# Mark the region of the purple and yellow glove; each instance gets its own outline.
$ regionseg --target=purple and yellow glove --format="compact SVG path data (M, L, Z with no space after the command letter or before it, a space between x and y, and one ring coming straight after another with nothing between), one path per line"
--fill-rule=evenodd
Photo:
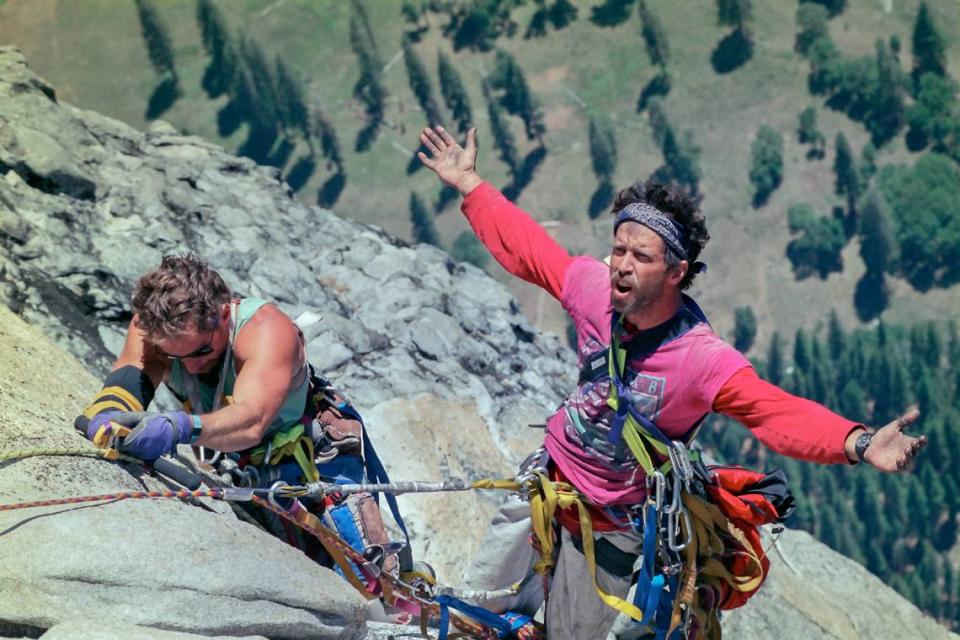
M150 462L174 451L177 444L188 444L199 438L200 428L200 417L181 411L163 413L124 412L113 415L108 419L133 430L121 442L119 448L120 452Z
M110 410L97 414L86 423L85 433L85 437L93 443L100 428L115 420L115 418L124 412L117 410ZM82 416L77 419L75 425L82 429Z

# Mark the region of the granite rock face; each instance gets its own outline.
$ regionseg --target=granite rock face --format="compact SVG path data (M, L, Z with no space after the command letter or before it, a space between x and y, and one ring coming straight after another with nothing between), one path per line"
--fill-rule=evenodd
M0 366L17 374L0 376L0 429L5 447L83 446L69 424L97 387L96 379L110 366L130 319L129 298L137 276L159 264L162 255L190 250L212 263L239 295L265 297L298 320L308 340L310 360L361 409L383 461L395 480L435 480L447 473L472 479L506 475L544 436L526 425L542 423L576 381L576 359L557 337L535 330L504 287L471 265L456 263L444 252L426 245L410 246L372 226L357 224L296 201L276 170L227 154L221 148L156 121L147 133L58 101L54 89L30 71L18 50L0 47L0 302L78 359L82 366L47 343L34 331L0 315ZM231 519L223 505L130 501L94 507L7 513L0 520L0 635L90 637L90 610L112 609L125 624L149 626L150 632L295 637L364 637L362 605L346 584L273 539ZM779 541L769 582L744 608L723 617L728 638L948 637L946 632L862 568L799 532L786 532ZM456 585L498 500L496 494L401 497L417 554L435 565L442 579ZM0 465L0 502L157 486L157 480L97 460L35 458ZM185 600L203 597L217 616L216 624L200 618ZM281 566L286 580L270 579L264 566ZM368 637L391 637L391 629L371 625ZM53 550L41 556L31 552L41 542Z
M237 518L221 504L187 503L171 499L129 499L0 512L0 637L16 631L34 637L47 628L51 637L166 637L110 627L113 623L200 635L249 635L276 638L360 639L365 635L366 603L334 573L307 560L299 551ZM5 308L0 308L0 444L2 453L52 450L92 453L97 450L71 428L77 404L99 387L97 380L74 359ZM121 465L84 455L38 455L0 463L0 503L8 503L169 488L137 466ZM92 623L104 627L102 636L88 630Z

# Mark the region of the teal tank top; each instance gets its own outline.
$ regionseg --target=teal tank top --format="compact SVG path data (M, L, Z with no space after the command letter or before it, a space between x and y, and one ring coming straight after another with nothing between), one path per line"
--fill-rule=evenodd
M190 411L197 414L208 413L231 403L236 379L236 373L233 355L233 344L238 333L260 308L269 303L264 299L246 298L239 301L232 301L231 316L233 324L221 371L221 376L216 386L207 384L185 370L178 359L173 360L166 384L177 398L185 403L189 401ZM270 435L300 422L304 414L309 386L309 376L305 371L301 382L296 388L291 388L277 416L270 424L264 436ZM304 357L304 369L308 366ZM291 380L298 376L291 375Z

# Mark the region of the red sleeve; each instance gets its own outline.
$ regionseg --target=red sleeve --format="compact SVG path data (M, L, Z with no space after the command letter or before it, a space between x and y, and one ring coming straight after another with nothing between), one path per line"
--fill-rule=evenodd
M561 246L528 214L512 203L489 183L483 182L465 197L461 208L475 233L500 264L512 274L541 287L560 301L564 276L573 259L565 249Z
M772 384L761 379L752 368L744 368L735 373L722 387L713 402L713 411L735 418L749 429L764 444L778 453L794 458L822 463L850 464L844 452L844 444L851 431L861 426L832 412L821 404L792 395Z

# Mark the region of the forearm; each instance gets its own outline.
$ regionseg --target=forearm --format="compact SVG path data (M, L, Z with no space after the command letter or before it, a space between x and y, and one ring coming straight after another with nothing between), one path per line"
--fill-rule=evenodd
M239 451L253 447L260 443L270 421L264 421L262 413L241 403L236 403L200 417L202 426L200 436L194 444L226 452Z
M573 259L532 217L511 202L488 183L474 185L467 193L462 206L462 210L474 231L496 260L510 273L543 288L556 298L560 299L564 274Z
M822 463L845 464L856 460L853 444L862 426L838 415L818 403L794 396L761 379L749 368L734 374L721 390L714 402L714 411L734 418L749 429L753 435L774 451L793 458Z

